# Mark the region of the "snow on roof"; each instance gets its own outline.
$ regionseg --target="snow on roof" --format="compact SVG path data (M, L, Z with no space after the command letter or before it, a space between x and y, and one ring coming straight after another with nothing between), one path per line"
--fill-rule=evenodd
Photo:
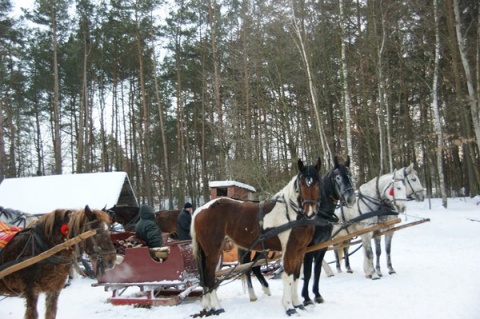
M256 192L255 188L251 186L250 185L235 181L213 181L209 182L209 188L214 188L225 187L234 186L248 190L252 192Z
M115 205L124 204L132 206L139 206L131 186L126 172L105 172L103 173L87 173L81 174L59 175L5 179L0 185L0 206L6 208L10 208L33 214L42 214L47 213L56 209L80 209L88 205L93 209L111 208Z

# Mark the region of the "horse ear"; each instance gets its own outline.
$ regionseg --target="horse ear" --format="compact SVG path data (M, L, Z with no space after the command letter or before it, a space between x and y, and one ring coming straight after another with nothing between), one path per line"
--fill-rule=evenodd
M413 162L407 167L406 171L408 175L409 174L414 170L414 163Z
M317 163L315 167L316 170L319 171L321 170L321 158L319 157L317 161Z
M303 172L305 169L303 162L300 158L297 163L297 167L300 172Z
M350 167L350 158L347 154L347 159L345 163L346 168L347 167Z
M95 219L94 218L94 214L93 212L88 205L86 205L84 210L86 215L89 220Z
M336 154L334 157L334 167L337 168L338 168L339 164L338 157Z

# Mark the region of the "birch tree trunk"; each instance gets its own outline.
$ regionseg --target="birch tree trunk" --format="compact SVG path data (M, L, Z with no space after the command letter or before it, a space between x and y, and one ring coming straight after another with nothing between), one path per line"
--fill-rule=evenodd
M473 83L472 72L468 61L465 44L465 39L462 34L461 27L461 23L458 0L453 0L454 12L456 22L455 23L458 47L466 78L467 86L469 97L469 101L472 120L476 138L477 147L480 152L480 126L479 107L477 97Z
M307 77L309 93L312 102L312 106L314 110L321 143L322 150L324 159L324 163L333 163L333 159L332 154L327 141L325 133L321 116L319 112L319 109L317 101L316 92L313 81L312 73L307 52L303 38L295 16L294 6L292 1L292 20L293 26L297 39L296 44L302 59L304 63Z
M445 183L444 178L443 155L443 133L441 125L440 115L438 103L438 89L439 67L440 43L440 39L438 21L438 11L437 0L433 0L434 8L435 32L435 45L434 68L433 80L432 89L432 111L434 115L435 123L435 127L437 138L437 164L438 174L442 199L442 205L447 209L447 197Z
M342 92L344 107L344 119L346 146L347 153L350 158L352 168L355 164L353 154L351 132L351 104L349 88L348 83L348 67L346 57L346 47L345 42L347 38L345 27L345 21L344 13L343 0L339 0L340 18L340 24L342 32L341 49L341 64L343 79L343 92Z

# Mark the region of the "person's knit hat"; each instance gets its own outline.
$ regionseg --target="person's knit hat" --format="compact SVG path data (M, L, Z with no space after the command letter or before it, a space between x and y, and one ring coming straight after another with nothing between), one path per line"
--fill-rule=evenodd
M191 208L193 208L192 204L190 202L186 202L184 205L184 209Z

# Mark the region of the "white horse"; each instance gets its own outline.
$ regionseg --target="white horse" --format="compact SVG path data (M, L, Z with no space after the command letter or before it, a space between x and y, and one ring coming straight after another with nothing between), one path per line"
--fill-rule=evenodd
M360 186L358 193L358 197L357 204L350 208L345 207L337 208L336 213L342 223L335 226L333 232L334 236L341 236L346 235L352 232L359 231L383 221L386 216L375 216L355 222L351 222L355 218L361 218L359 216L379 210L396 213L402 213L406 210L407 192L404 180L404 170L399 170L394 172L377 177ZM380 275L376 273L373 264L373 252L371 242L373 235L372 231L361 236L364 250L364 271L367 278L378 279ZM348 254L347 248L345 251L347 272L351 272L347 258ZM338 263L337 270L341 271ZM386 215L390 217L396 215Z
M413 163L399 171L403 173L403 177L406 188L406 194L408 198L411 198L417 201L423 201L425 197L424 187L422 185L416 171L413 167ZM392 266L391 257L391 243L393 236L394 232L392 232L384 235L385 247L387 262L388 274L394 274L396 273ZM374 238L376 250L376 271L379 276L383 276L382 275L380 264L381 248L381 237L379 236ZM378 219L382 222L395 217L389 216L384 216ZM379 230L373 233L375 235Z

